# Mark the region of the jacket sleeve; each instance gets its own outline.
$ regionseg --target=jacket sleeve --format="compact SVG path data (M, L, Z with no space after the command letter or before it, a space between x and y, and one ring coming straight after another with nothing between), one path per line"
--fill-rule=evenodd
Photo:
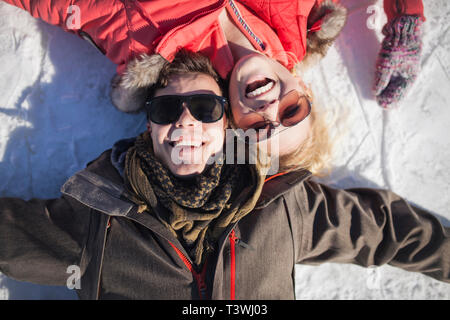
M390 21L397 17L401 15L413 15L421 17L423 21L425 21L424 10L422 0L384 0L383 4L385 12L389 21Z
M80 267L81 276L83 269L81 262L83 249L87 240L90 217L89 210L74 200L64 198L49 200L39 200L35 199L28 201L11 198L0 198L0 271L13 279L47 285L66 285L67 280L72 273L68 273L68 267L72 265Z
M443 226L436 217L426 211L412 205L392 192L374 189L353 189L349 190L335 189L309 180L304 183L296 194L301 213L298 221L301 225L298 237L300 243L298 247L297 258L298 263L317 264L328 262L351 263L363 266L378 266L386 263L409 271L420 272L441 281L450 282L450 229Z
M76 34L88 41L117 64L121 63L115 57L118 55L121 48L117 46L118 42L123 47L122 42L126 42L127 36L127 15L123 3L117 0L43 0L2 0L5 2L20 8L29 12L33 17L41 19L47 23L61 27L65 31Z
M33 17L41 19L52 25L57 25L63 27L66 31L78 29L73 25L76 21L75 17L79 18L81 28L93 22L96 26L102 26L109 18L111 14L115 12L119 8L123 8L123 4L119 1L115 0L78 0L76 1L70 0L2 0L5 2L20 8L29 12Z

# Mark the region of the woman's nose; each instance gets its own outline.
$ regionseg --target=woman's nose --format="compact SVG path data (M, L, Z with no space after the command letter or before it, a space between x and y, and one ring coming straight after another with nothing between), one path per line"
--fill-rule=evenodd
M273 100L271 101L261 105L255 109L255 113L256 112L260 114L267 120L271 122L279 122L278 115L279 100Z

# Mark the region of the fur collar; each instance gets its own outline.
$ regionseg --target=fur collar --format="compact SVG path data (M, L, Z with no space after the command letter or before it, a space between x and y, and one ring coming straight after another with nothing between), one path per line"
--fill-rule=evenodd
M344 27L347 20L347 9L341 5L330 0L325 0L315 9L313 9L308 18L308 25L307 44L306 55L297 67L297 71L303 72L315 65L324 57L329 49Z

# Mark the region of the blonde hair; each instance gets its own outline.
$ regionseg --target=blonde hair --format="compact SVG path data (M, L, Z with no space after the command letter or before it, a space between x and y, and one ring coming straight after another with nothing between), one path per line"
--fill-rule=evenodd
M326 118L326 113L324 109L317 107L316 103L314 103L310 114L311 128L310 133L303 143L293 152L287 155L279 157L279 170L283 172L301 170L307 170L316 176L323 176L328 174L331 166L332 145L329 133L329 127Z
M330 135L329 129L331 124L327 120L327 113L325 109L317 103L311 88L302 83L301 85L310 99L312 106L311 112L309 116L310 120L311 130L308 136L298 148L293 152L287 155L281 156L279 160L279 168L281 172L286 172L300 170L309 170L314 176L321 177L328 175L331 171L331 162L333 151L333 144ZM291 75L296 76L302 73L301 63L297 63L291 71Z

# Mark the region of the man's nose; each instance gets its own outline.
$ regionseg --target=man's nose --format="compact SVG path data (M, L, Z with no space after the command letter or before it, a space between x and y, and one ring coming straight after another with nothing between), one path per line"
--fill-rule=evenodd
M176 120L175 126L178 127L195 127L201 124L201 122L194 118L192 114L190 112L188 108L186 103L184 101L183 105L183 109L182 113L177 121Z

